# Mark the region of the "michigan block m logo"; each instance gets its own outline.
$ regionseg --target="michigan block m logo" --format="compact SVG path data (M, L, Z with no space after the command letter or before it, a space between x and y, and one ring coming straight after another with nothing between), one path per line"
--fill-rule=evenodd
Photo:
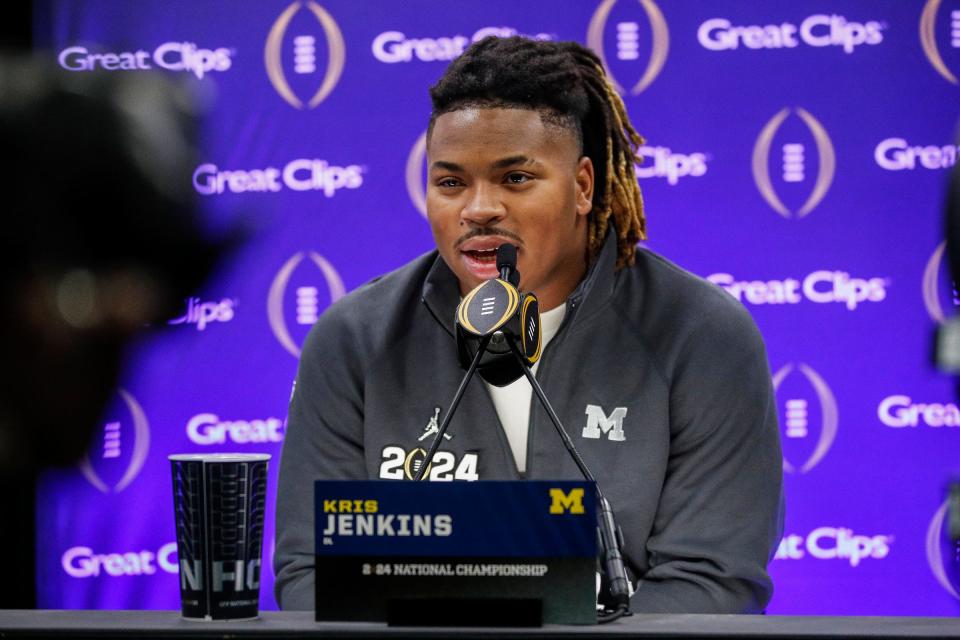
M583 506L584 488L579 488L571 489L569 493L565 493L561 488L551 488L549 491L551 499L551 505L549 509L549 514L563 514L568 512L572 514L585 514L584 504Z
M625 441L625 435L623 429L623 420L627 413L627 407L617 407L608 417L601 407L596 405L587 405L585 412L587 416L587 425L583 428L582 438L600 439L601 434L606 434L609 440L620 442Z

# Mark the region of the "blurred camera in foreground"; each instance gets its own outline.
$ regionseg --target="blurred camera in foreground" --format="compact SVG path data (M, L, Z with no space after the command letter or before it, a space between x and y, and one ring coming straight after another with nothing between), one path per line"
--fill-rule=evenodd
M173 316L183 301L207 278L227 243L204 231L189 182L195 156L196 103L186 89L159 76L147 74L70 74L31 60L0 57L0 140L10 162L0 176L0 196L4 203L4 221L0 235L0 343L5 353L0 371L0 469L7 472L73 463L83 455L104 406L117 384L127 347L147 326Z

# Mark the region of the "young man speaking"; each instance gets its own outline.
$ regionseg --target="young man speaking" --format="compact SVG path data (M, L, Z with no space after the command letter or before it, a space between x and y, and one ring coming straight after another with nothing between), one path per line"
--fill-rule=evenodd
M773 390L762 340L747 312L726 293L635 244L644 237L644 215L634 167L640 139L594 53L575 43L489 38L470 46L431 90L433 105L427 141L428 171L427 212L438 249L362 287L331 307L313 328L305 344L291 405L281 464L277 512L276 593L283 609L313 609L314 592L313 479L410 479L416 449L427 447L462 377L454 335L454 313L461 296L496 274L496 248L505 242L517 246L521 288L540 298L544 349L535 374L615 510L624 535L627 570L635 588L630 605L633 612L762 612L773 588L766 567L782 528L782 464ZM430 472L430 480L580 479L578 470L524 378L502 389L475 380L468 388Z

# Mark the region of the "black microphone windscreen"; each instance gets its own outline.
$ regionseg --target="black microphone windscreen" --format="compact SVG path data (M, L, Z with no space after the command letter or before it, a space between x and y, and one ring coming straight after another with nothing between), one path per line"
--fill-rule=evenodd
M509 267L511 269L515 269L517 260L517 250L515 246L506 243L499 246L497 253L497 271L501 270L505 267Z

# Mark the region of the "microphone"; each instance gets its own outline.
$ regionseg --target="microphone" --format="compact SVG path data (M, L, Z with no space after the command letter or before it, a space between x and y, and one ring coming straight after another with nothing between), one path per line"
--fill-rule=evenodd
M474 373L479 373L488 383L503 386L517 380L524 372L523 361L531 365L539 359L541 347L540 325L537 298L532 294L521 294L517 288L520 276L516 266L517 251L513 245L503 244L497 249L497 267L502 277L486 281L467 294L457 307L455 318L455 334L460 363L466 372L419 468L414 480L421 481L429 467L450 422ZM519 335L524 353L518 362L514 340Z
M520 271L516 268L517 248L510 244L502 244L497 251L497 268L501 277L485 281L465 296L456 311L456 336L459 361L463 369L468 369L477 354L481 338L489 337L485 352L480 357L477 372L486 382L502 388L523 376L523 370L511 353L508 336L520 341L524 361L530 367L540 358L541 338L538 301L534 294L519 292Z
M497 269L500 274L500 279L512 284L515 288L519 286L520 274L516 267L517 257L517 250L515 246L510 244L502 244L497 251Z

